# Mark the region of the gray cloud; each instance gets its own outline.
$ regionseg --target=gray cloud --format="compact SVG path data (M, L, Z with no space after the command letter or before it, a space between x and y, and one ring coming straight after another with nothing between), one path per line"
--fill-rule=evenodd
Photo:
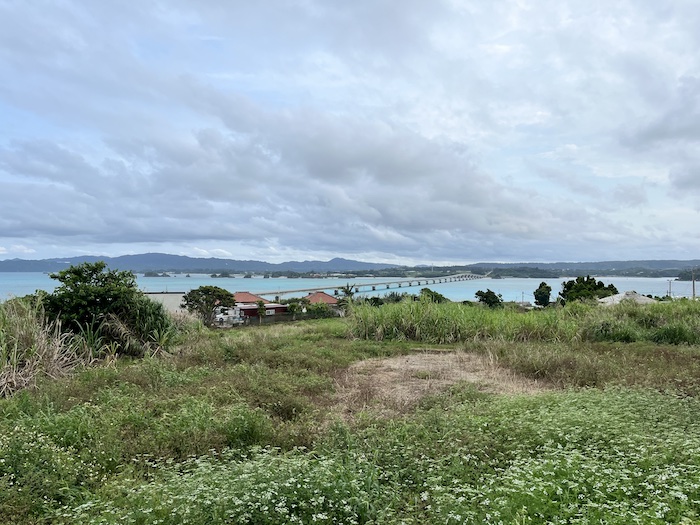
M130 4L109 1L96 4L0 3L0 75L13 81L0 84L0 168L0 245L6 258L31 250L44 256L160 249L186 254L223 253L268 259L366 255L391 261L554 260L626 257L682 256L688 248L667 240L697 208L688 196L697 191L700 74L698 12L690 3L553 1L491 3L361 1L340 5L312 0L252 3L171 1Z

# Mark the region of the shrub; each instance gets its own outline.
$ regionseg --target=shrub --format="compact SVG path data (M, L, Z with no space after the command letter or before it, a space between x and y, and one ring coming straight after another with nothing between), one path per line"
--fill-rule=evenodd
M215 313L215 307L219 306L224 307L235 307L235 299L232 293L222 288L215 286L201 286L186 293L183 297L182 307L187 309L187 311L197 316L204 324L209 325L213 324Z
M83 344L96 357L102 357L108 353L117 351L122 354L140 357L147 353L161 350L169 347L175 333L175 328L164 306L151 300L138 290L133 272L108 270L105 263L100 261L95 263L84 263L50 275L61 283L53 292L44 297L46 312L50 318L60 321L63 329L82 337Z

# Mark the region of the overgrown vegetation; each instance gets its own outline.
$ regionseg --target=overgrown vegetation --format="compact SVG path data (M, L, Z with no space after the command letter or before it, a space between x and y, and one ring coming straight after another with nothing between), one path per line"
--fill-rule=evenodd
M354 305L351 323L352 333L357 337L381 340L408 340L439 344L446 344L479 340L562 342L652 342L662 344L682 344L695 345L700 343L700 303L687 300L644 305L623 301L620 305L604 308L592 303L574 302L563 308L550 308L520 312L512 308L491 309L456 303L441 304L405 301L376 308L363 304Z
M137 289L133 273L108 270L103 262L96 262L72 267L51 276L62 283L52 293L38 292L34 295L15 299L0 304L0 397L9 395L18 390L33 385L41 376L60 377L80 365L106 359L114 359L117 355L139 357L161 353L173 344L177 334L176 324L161 304L150 300Z
M349 317L223 331L204 329L201 323L182 324L179 339L166 354L108 361L61 378L59 373L39 376L37 385L0 401L0 523L135 523L139 524L270 523L449 523L694 523L700 519L700 314L700 305L687 300L644 306L626 303L604 309L582 302L534 311L435 302L426 298L381 306L353 303ZM457 384L392 418L373 405L348 420L338 408L334 388L353 361L423 351L428 344L435 351L475 352L520 374L561 389L526 395L487 394L473 384ZM30 326L48 328L61 342L68 336L44 317L39 302L25 299L0 304L2 349L25 348L25 341L44 341Z
M64 333L80 336L86 352L97 358L112 354L118 354L139 357L167 349L175 335L175 327L162 304L149 299L137 288L135 277L132 272L109 270L102 261L70 267L50 276L61 283L51 294L39 292L35 299L44 309L49 320L60 324Z
M581 276L563 283L561 292L559 292L559 296L562 302L588 300L594 300L614 295L618 293L617 288L611 284L606 285L601 281L587 275L585 278Z
M0 397L8 396L17 391L35 384L38 377L43 375L54 378L61 377L90 357L81 350L81 340L68 334L61 331L60 321L51 322L47 320L40 301L24 298L17 298L0 304Z

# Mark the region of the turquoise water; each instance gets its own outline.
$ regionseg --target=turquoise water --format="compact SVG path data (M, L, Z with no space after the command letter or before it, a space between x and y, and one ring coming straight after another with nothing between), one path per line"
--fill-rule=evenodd
M416 279L412 279L413 286L408 286L408 280L384 278L359 278L355 279L339 278L330 279L246 278L212 278L208 275L192 274L190 278L180 274L170 277L146 277L137 274L137 285L145 292L185 292L203 285L213 285L232 291L246 291L264 295L267 299L279 295L283 298L303 296L310 292L297 290L321 289L331 293L347 284L358 286L362 284L374 284L377 290L367 295L381 295L389 291L416 293L426 286L454 301L474 300L476 291L490 289L499 294L507 301L534 301L533 292L543 280L519 278L493 279L489 278L470 281L460 281L441 283L416 285ZM671 281L665 278L598 277L606 284L614 284L620 292L633 291L646 295L663 296L669 293L669 286L674 297L691 297L693 285L689 282ZM33 293L37 290L53 291L57 283L46 274L31 272L0 272L0 301ZM561 288L561 284L571 278L554 279L543 279L552 287L553 299ZM383 283L388 281L403 281L400 289L393 283L388 291ZM292 290L297 292L285 293Z

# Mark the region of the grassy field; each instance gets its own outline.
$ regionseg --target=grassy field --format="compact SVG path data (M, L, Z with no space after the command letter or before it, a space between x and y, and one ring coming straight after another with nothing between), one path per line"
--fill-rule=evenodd
M139 524L284 523L700 523L700 354L697 304L682 302L647 307L625 306L603 309L583 305L533 312L418 303L355 308L351 317L213 332L196 326L184 332L170 353L141 359L110 359L60 378L44 376L37 385L0 400L0 523L135 523ZM424 354L432 361L451 357L449 368L482 367L490 371L477 380L456 380L444 370L413 368L397 379L375 374L382 362L399 365ZM504 393L493 386L497 373L537 385L524 393ZM408 381L415 384L413 402L396 403L390 394ZM10 352L11 329L4 325L3 353L18 368L22 355ZM361 361L376 367L356 368Z

